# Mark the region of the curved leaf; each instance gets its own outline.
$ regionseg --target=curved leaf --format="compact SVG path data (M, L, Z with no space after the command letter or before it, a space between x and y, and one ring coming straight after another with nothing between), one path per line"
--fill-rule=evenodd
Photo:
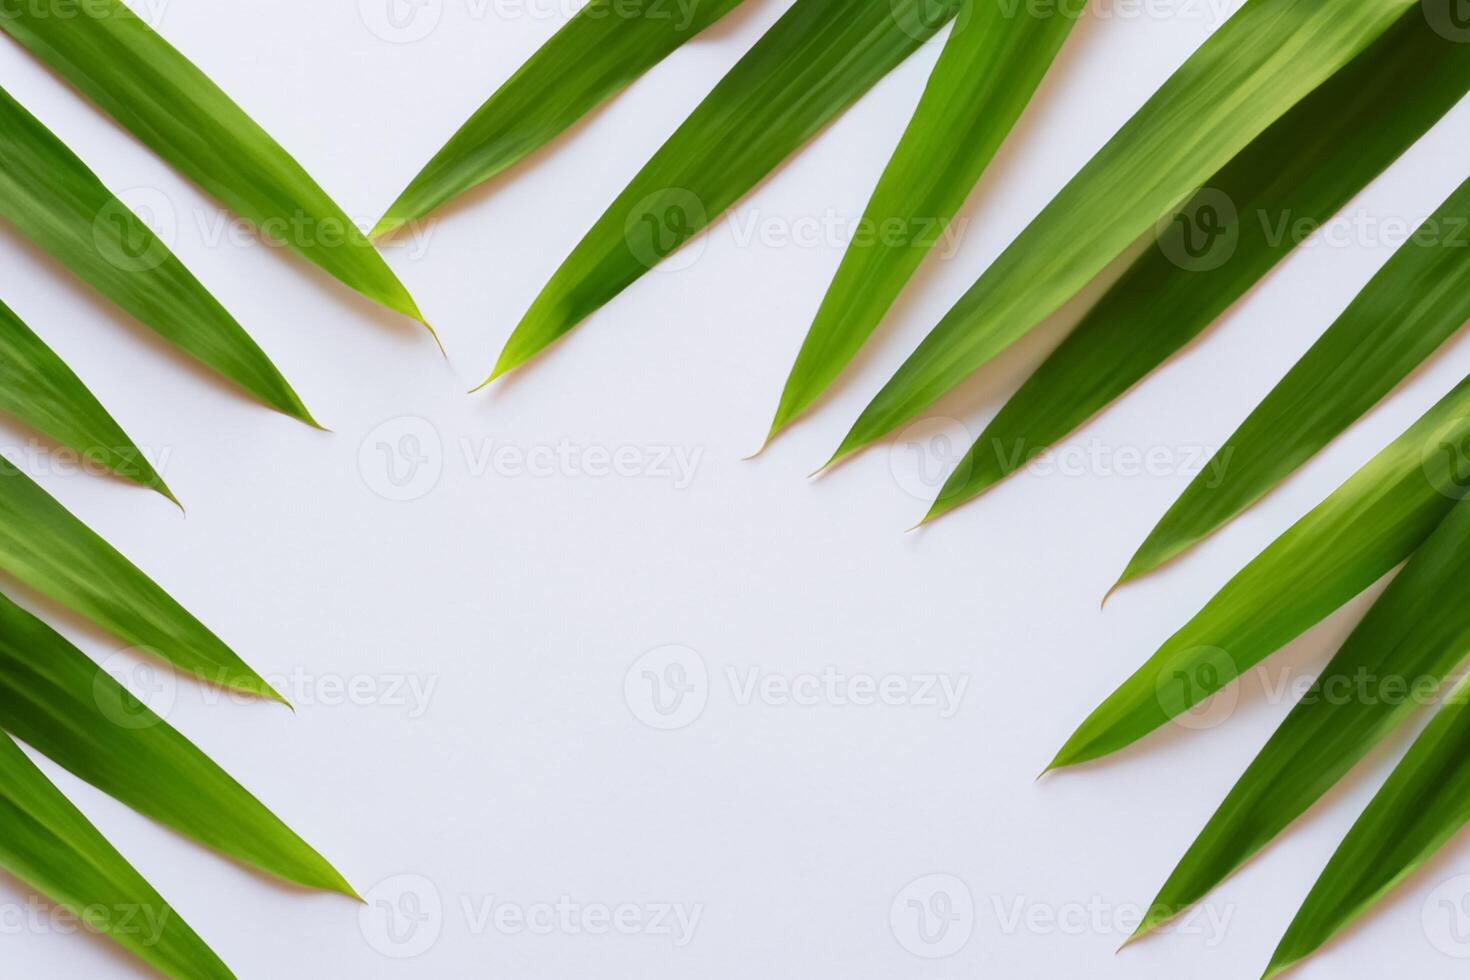
M0 456L0 569L133 644L215 684L285 701L219 639L141 571L74 516L9 461Z
M597 105L613 95L687 41L739 5L744 0L591 0L492 95L417 175L374 228L372 237L383 236L425 215L456 196L498 174L553 139Z
M804 341L781 396L768 440L808 407L831 384L867 340L975 185L1036 90L1085 6L1084 0L1063 0L1057 5L1011 7L996 0L966 0L909 124L867 206L859 227L865 236L851 241Z
M213 82L119 0L29 0L6 9L0 27L120 123L157 154L269 238L282 243L362 295L422 322L423 318L409 294L365 236L300 165Z
M1470 679L1463 680L1454 690L1344 838L1303 903L1273 955L1265 977L1272 977L1304 959L1419 867L1470 820Z
M103 295L174 344L278 410L315 425L300 399L253 340L138 217L128 210L64 144L0 88L0 215Z
M1470 648L1470 501L1457 504L1388 586L1229 793L1161 889L1135 935L1145 933L1198 900L1264 846L1323 795L1377 743L1429 699Z
M107 935L137 957L173 978L230 978L234 976L206 944L21 751L10 738L0 734L0 866L55 901L96 931Z
M216 764L63 637L0 594L0 726L83 779L144 814L226 854L302 885L357 895L332 866Z
M80 453L86 460L178 501L144 455L69 367L4 304L0 301L0 410Z
M1470 45L1446 40L1419 17L1405 17L1388 30L1378 41L1275 123L1213 177L1160 232L1157 244L1146 250L999 411L946 482L925 520L952 510L994 485L1081 425L1195 337L1299 243L1297 230L1324 222L1434 124L1470 87Z
M611 204L551 278L509 338L489 381L520 365L568 331L692 237L945 24L954 14L957 0L798 0L728 73Z
M1222 526L1259 498L1361 416L1470 319L1470 183L1463 183L1392 257L1339 318L1299 360L1226 442L1214 460L1228 459L1229 464L1208 480L1194 479L1132 557L1120 581L1125 582L1150 571Z
M834 461L875 440L911 418L1059 308L1162 217L1192 195L1214 173L1285 112L1352 59L1410 8L1417 8L1416 0L1362 0L1349 4L1324 4L1316 0L1248 0L1149 100L1048 205L949 311L860 415L834 455Z
M1081 724L1047 768L1070 765L1107 755L1136 741L1217 691L1387 573L1423 542L1458 499L1470 494L1470 380L1466 379L1320 504L1290 528L1247 565Z

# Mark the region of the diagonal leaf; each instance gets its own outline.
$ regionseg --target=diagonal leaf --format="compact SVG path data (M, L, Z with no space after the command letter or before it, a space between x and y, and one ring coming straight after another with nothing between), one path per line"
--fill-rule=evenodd
M1265 976L1271 978L1308 956L1429 859L1470 820L1470 679L1465 679L1454 690L1344 838L1303 903L1273 955Z
M456 196L497 175L551 140L589 112L744 1L740 0L591 0L493 94L417 175L374 228L372 237L383 236L425 215Z
M105 934L142 960L173 978L230 978L234 976L206 944L84 816L5 735L0 735L0 866L50 898L96 931Z
M1322 224L1438 120L1470 87L1470 46L1445 39L1418 16L1403 18L1362 54L1275 123L1230 162L1160 232L1156 247L1147 249L996 415L952 474L931 508L927 520L960 506L1016 470L1082 424L1195 337L1299 243L1298 229Z
M183 174L248 222L368 298L422 322L423 318L409 294L365 236L299 164L212 81L119 0L30 0L10 6L0 18L0 27Z
M258 346L145 224L121 203L63 143L0 88L0 215L103 295L174 344L278 410L315 425L300 399Z
M1086 0L1065 0L1055 5L1013 5L1000 0L966 0L911 120L864 212L861 235L850 243L806 337L782 393L768 440L806 409L831 384L867 340L975 185L1036 90L1084 8Z
M551 278L510 337L489 380L515 368L568 331L692 237L945 24L954 15L958 0L798 0L726 75L613 202Z
M1470 496L1470 383L1468 377L1401 435L1241 570L1184 626L1082 723L1047 768L1055 768L1095 759L1125 747L1206 698L1373 583L1414 551L1440 522L1458 498Z
M12 463L0 456L0 569L138 647L210 682L254 694L284 700L216 636L110 545L65 509Z
M860 415L834 455L834 461L875 440L916 414L1058 309L1164 215L1190 197L1199 186L1285 112L1352 59L1402 15L1420 17L1415 0L1362 0L1348 4L1325 4L1317 0L1248 0L1148 101L1054 199L958 301Z
M0 301L0 410L22 421L64 445L76 450L88 461L178 501L136 445L74 373L10 308Z
M1430 699L1470 648L1470 501L1457 504L1396 576L1229 793L1161 889L1134 936L1147 932L1197 901L1302 814L1395 727Z
M331 865L215 763L64 638L0 594L0 726L83 779L144 814L226 854L300 884L356 896L351 887Z
M1132 557L1120 581L1128 581L1151 570L1213 532L1249 506L1361 416L1470 319L1470 183L1463 183L1392 257L1339 318L1299 360L1226 442L1215 458L1218 474L1208 480L1194 479Z

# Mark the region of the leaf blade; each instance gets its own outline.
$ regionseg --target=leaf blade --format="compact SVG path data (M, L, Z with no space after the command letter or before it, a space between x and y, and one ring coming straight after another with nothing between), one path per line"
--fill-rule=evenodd
M556 271L511 334L487 383L526 362L690 239L953 17L957 0L893 0L892 4L853 0L798 0L727 74L623 190Z
M1463 229L1470 220L1470 183L1467 179L1395 254L1253 411L1221 448L1231 463L1214 481L1193 480L1147 537L1127 565L1120 583L1151 571L1230 521L1357 420L1470 319L1470 243L1446 236L1442 230L1451 226Z
M0 735L0 856L0 865L108 936L143 961L174 978L233 978L233 974L203 941L83 815L49 781L8 736ZM140 916L148 924L140 928L135 924Z
M58 503L12 463L0 456L0 569L127 641L207 681L249 693L285 701L222 641L120 553Z
M137 216L108 191L92 171L37 119L0 88L0 215L109 300L175 345L275 409L311 424L317 425L294 390L246 332Z
M1366 51L1284 115L1208 181L1206 186L1159 236L1022 385L984 429L934 501L926 521L975 498L1084 423L1197 336L1298 244L1296 235L1284 232L1281 221L1323 224L1441 117L1470 88L1470 59L1464 45L1445 39L1420 18L1400 20ZM1184 237L1210 214L1229 214L1216 247L1192 259Z
M1370 0L1346 8L1302 0L1248 0L1148 101L1053 200L958 301L861 413L828 464L858 450L910 419L1060 307L1165 214L1174 208L1275 120L1352 59L1413 5L1415 0Z
M397 198L371 232L373 238L381 237L425 216L457 196L499 174L553 139L601 102L608 99L684 43L737 7L744 0L698 0L673 12L664 0L592 0L512 75L445 144Z
M1460 682L1349 831L1309 893L1272 956L1265 976L1273 977L1311 954L1431 857L1470 820L1470 714L1470 678Z
M1470 502L1460 501L1409 559L1242 775L1165 882L1135 934L1143 934L1194 903L1279 834L1333 786L1384 737L1419 708L1470 650Z
M965 200L1025 108L1082 12L1076 4L1034 9L1027 5L1016 14L989 0L966 0L907 128L868 203L858 228L886 229L901 221L906 231L891 235L884 231L867 244L855 237L847 248L790 370L767 439L781 431L825 391L862 347Z
M0 596L0 726L78 776L140 812L216 850L298 884L357 896L349 884L329 863L213 761L64 638L5 596Z
M1048 768L1056 768L1100 758L1133 743L1207 697L1379 579L1418 547L1470 487L1462 479L1470 449L1470 381L1468 377L1389 445L1251 561L1082 722Z
M412 298L365 236L305 170L267 133L199 69L119 0L92 0L80 6L66 0L39 0L17 6L0 19L0 28L117 121L163 159L235 213L362 295L423 323L423 318Z
M149 460L63 360L5 304L0 301L0 410L80 453L82 457L144 487L154 489L172 501L179 503Z

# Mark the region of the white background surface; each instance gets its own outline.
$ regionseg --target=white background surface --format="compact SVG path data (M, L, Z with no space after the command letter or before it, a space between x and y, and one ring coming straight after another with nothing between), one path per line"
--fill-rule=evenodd
M287 889L192 846L62 773L56 779L243 977L881 978L1257 976L1309 885L1406 740L1395 737L1264 855L1215 891L1194 924L1113 955L1136 916L1290 704L1248 683L1225 724L1163 733L1102 764L1032 782L1075 724L1236 569L1435 400L1470 366L1470 351L1457 342L1285 486L1191 556L1097 607L1104 590L1188 476L1392 252L1371 230L1423 218L1463 178L1470 105L1461 107L1353 204L1371 233L1302 249L1180 357L1069 441L1066 472L1027 473L922 533L902 533L923 512L910 445L880 446L820 480L807 481L865 402L965 286L1220 21L1215 2L1095 5L969 206L959 252L928 264L833 398L750 463L798 344L842 252L840 236L784 245L774 235L857 218L940 49L930 43L716 225L685 270L647 276L518 378L470 398L521 312L602 207L787 3L752 0L569 135L389 254L450 350L447 364L425 335L270 248L221 240L217 208L11 45L0 45L0 80L133 203L157 206L176 250L270 353L332 435L271 414L197 371L7 231L5 299L72 363L142 446L167 455L165 475L189 511L111 480L41 471L42 484L159 580L297 703L296 714L129 670L170 718L330 858L374 904ZM455 127L569 15L555 0L430 0L421 40L390 44L365 26L382 3L167 0L159 28L290 149L354 217L370 224ZM1438 898L1462 896L1470 855L1462 838L1299 976L1459 976L1470 946L1444 942ZM965 684L958 709L745 699L729 677L794 679L825 671ZM583 906L699 909L693 936L509 932L485 913L563 900ZM134 976L140 969L106 943L14 927L4 933L5 976ZM707 672L702 713L677 731L644 724L635 660L669 643L692 649ZM946 938L947 959L919 959L906 886L931 873L958 878L974 909ZM977 431L1057 334L1044 330L935 411ZM632 448L642 476L527 475L487 453ZM391 501L377 444L418 433L432 462L415 500ZM1318 669L1364 605L1361 600L1270 660L1273 681ZM389 909L408 885L429 915L406 945L384 938ZM1172 464L1141 476L1086 461L1157 447ZM118 645L20 591L99 660ZM657 472L664 447L698 460L687 486ZM0 904L23 906L27 889L4 881Z

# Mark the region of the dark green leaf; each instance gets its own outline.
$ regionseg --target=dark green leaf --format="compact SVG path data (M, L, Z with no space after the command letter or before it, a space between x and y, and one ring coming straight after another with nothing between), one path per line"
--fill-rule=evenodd
M1470 88L1470 45L1445 40L1420 17L1404 17L1366 51L1291 110L1216 174L1160 233L1157 245L1146 250L990 422L936 499L928 517L945 513L979 494L1064 437L1189 342L1298 244L1301 230L1323 223L1428 129Z

